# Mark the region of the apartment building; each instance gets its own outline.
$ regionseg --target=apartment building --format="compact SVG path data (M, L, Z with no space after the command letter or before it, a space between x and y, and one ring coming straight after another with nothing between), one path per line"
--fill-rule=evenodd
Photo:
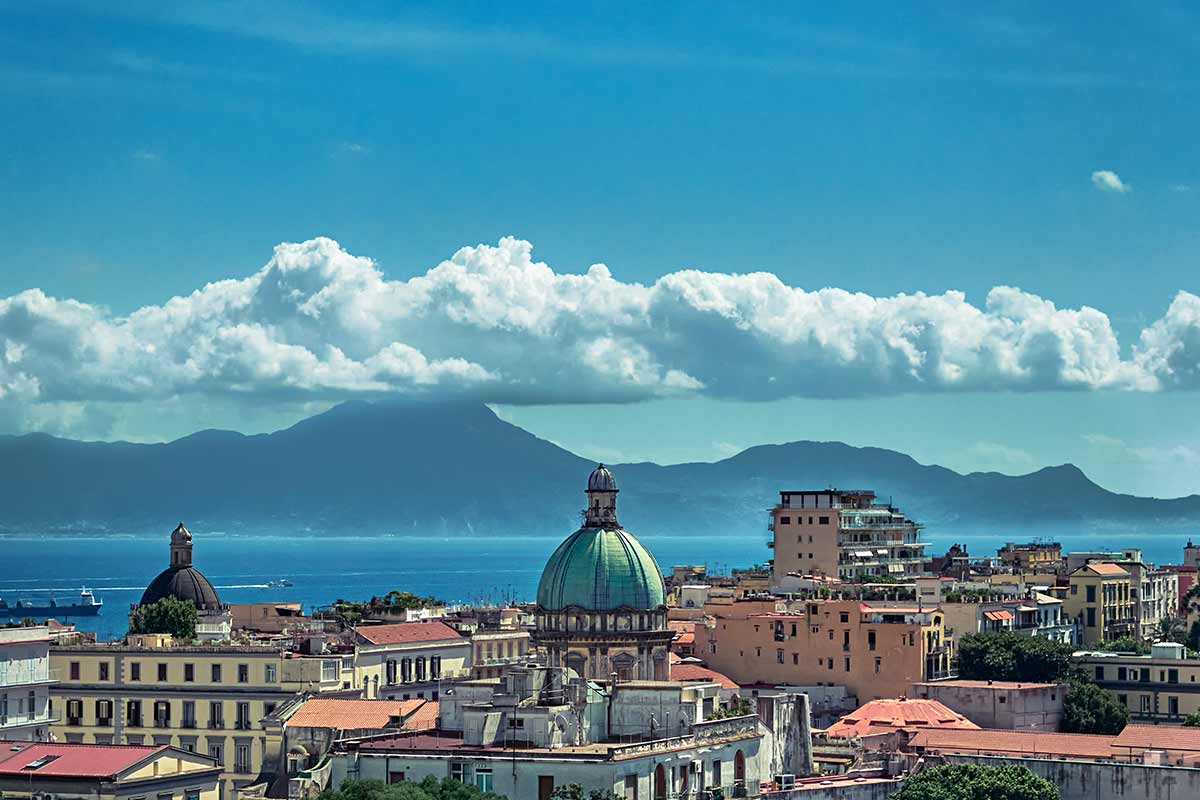
M0 628L0 741L47 741L52 720L50 697L50 687L54 684L55 675L50 666L49 653L51 638L47 626Z
M957 640L968 634L991 632L1011 632L1048 639L1070 645L1078 644L1078 627L1072 618L1065 614L1063 600L1030 589L1022 596L984 600L962 599L958 601L943 599L940 606L944 614L945 633L948 639Z
M880 577L909 580L924 574L926 542L920 541L921 527L893 506L878 501L873 491L845 491L832 489L817 491L782 491L778 505L772 509L768 527L774 535L768 545L774 549L771 583L773 587L782 586L788 574L829 576L851 581L867 581Z
M361 687L367 699L439 699L441 681L468 677L472 650L471 640L443 622L436 620L365 626L355 629L355 686Z
M1188 714L1200 712L1200 659L1187 658L1184 645L1173 643L1153 644L1150 655L1101 651L1083 653L1077 659L1078 664L1101 686L1113 692L1121 703L1127 706L1133 720L1180 724Z
M1008 542L1002 548L998 549L997 554L1002 563L1023 572L1035 572L1060 569L1062 565L1062 551L1061 544L1054 542L1038 542L1018 543Z
M1162 621L1173 614L1179 606L1179 575L1171 570L1156 568L1141 561L1123 561L1115 562L1130 574L1131 596L1134 618L1134 637L1144 641L1153 641L1160 637Z
M1064 612L1079 624L1082 644L1087 645L1135 635L1137 630L1130 573L1122 567L1110 562L1092 562L1079 567L1070 573L1068 590L1064 600Z
M797 611L722 615L696 625L696 654L710 668L725 675L738 684L844 686L861 701L902 696L912 684L949 676L951 653L944 636L944 616L938 607L893 606L849 600L806 601Z
M51 729L58 742L96 744L167 745L210 756L222 767L221 784L223 798L233 798L235 790L255 783L266 765L277 764L278 737L268 734L261 722L276 706L302 692L340 691L350 687L352 672L341 656L301 656L267 646L174 644L168 635L129 636L126 642L51 647L50 664L61 680L51 688L57 718Z

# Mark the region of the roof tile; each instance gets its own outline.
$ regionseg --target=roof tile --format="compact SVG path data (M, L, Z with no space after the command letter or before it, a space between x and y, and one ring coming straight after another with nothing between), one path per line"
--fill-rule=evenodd
M461 635L454 629L440 621L423 621L419 622L389 624L359 627L355 630L359 636L371 644L394 644L427 641L462 639Z

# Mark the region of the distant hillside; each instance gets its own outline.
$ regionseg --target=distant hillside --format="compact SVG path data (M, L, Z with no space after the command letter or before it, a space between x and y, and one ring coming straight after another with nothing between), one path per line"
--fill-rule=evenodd
M205 431L165 444L96 443L72 441L39 434L0 437L0 531L165 532L181 518L198 530L294 532L301 534L562 535L577 526L590 462L502 420L483 405L349 402L277 433L249 436L223 431ZM636 532L678 535L723 533L765 539L766 510L778 499L778 490L832 486L872 488L916 519L942 532L1003 531L1018 537L1037 528L1149 531L1200 524L1200 497L1161 500L1114 494L1094 484L1076 466L1063 465L1016 477L990 473L960 474L892 451L827 442L756 446L718 463L615 465L621 489L621 519Z

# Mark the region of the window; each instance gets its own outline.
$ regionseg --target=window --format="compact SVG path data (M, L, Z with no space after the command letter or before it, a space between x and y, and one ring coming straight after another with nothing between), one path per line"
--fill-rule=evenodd
M450 762L450 772L449 776L451 780L457 781L461 783L465 783L466 773L466 765L462 762Z
M224 728L223 713L223 702L219 701L211 701L209 715L209 728L214 729L220 729Z
M194 664L186 663L184 666L184 682L194 682Z
M112 710L113 706L111 700L97 700L95 704L96 722L97 726L104 727L110 727L112 724Z
M405 683L412 681L412 658L403 658L401 661L401 681Z
M165 728L170 726L170 718L171 714L169 701L155 701L154 706L154 715L155 727Z
M1117 667L1117 681L1127 681L1127 667Z
M249 664L239 664L237 667L237 683L249 683Z
M875 674L880 674L881 668L881 657L874 657L874 670Z
M777 663L781 664L785 663L784 658L784 651L781 649L777 649L776 653L777 659Z
M211 682L216 683L222 682L222 671L221 664L217 663L211 665Z
M196 728L195 711L195 702L189 700L182 703L182 712L181 727L186 728Z
M277 665L269 663L265 665L264 672L264 683L273 684L277 682Z
M388 771L387 783L392 784L405 782L405 772L401 771Z
M210 741L208 745L208 755L216 761L217 765L224 767L223 748L222 744Z
M1096 627L1096 618L1095 614L1096 610L1093 606L1086 609L1086 617L1087 621L1086 623L1088 627Z
M846 612L841 612L839 615L839 621L843 624L847 624L849 620L849 614Z
M712 769L713 787L720 787L722 782L722 763L720 759L714 759L712 763Z
M851 671L851 661L850 657L845 657L844 662L844 668L846 672Z
M426 660L424 656L418 656L416 659L416 677L417 681L426 681Z
M876 632L872 630L868 632L868 649L872 651L876 650Z
M1173 668L1167 670L1168 675L1167 680L1168 683L1178 683L1178 670Z
M842 651L850 651L850 631L846 630L847 631L843 631Z
M235 761L234 772L241 773L251 773L250 750L249 745L241 744L235 745Z
M1168 697L1168 714L1173 717L1179 716L1179 703L1177 697Z
M102 661L98 663L98 677L100 681L110 681L110 663L106 661Z
M1140 681L1146 683L1150 683L1150 670L1147 666L1146 668L1140 668Z
M819 525L828 525L831 519L827 516L820 516L819 519Z
M396 683L397 673L397 662L393 659L388 659L385 664L385 684L392 685Z
M787 525L791 523L791 519L790 516L781 516L779 520L781 525Z
M200 800L201 794L200 789L186 789L184 795L185 795L184 800Z
M1151 703L1151 698L1147 695L1141 695L1139 698L1140 702L1139 705L1141 714L1146 714L1150 713Z
M998 700L1000 704L1005 704L1007 698L1004 696L999 696Z
M83 701L79 699L69 699L66 704L67 725L78 726L82 724L83 710Z
M1096 666L1095 669L1096 681L1103 681L1105 673L1103 666Z
M250 719L250 704L247 702L238 702L236 708L236 721L235 725L238 730L249 730L251 726Z
M1090 584L1085 587L1086 589L1086 602L1091 603L1096 603L1096 596L1095 585Z
M141 681L141 666L140 662L132 662L130 665L130 681Z
M793 653L792 656L792 661L793 665L798 665L799 661L799 654L797 653Z
M429 659L430 680L439 680L441 670L440 668L441 656L431 656Z
M69 667L69 674L70 680L76 681L80 680L80 662L76 661L71 661Z
M133 727L142 727L142 708L140 700L128 700L126 706L126 725Z

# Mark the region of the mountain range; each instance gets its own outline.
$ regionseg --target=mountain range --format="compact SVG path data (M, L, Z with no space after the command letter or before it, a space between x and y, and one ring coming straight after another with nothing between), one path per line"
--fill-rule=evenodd
M251 435L209 429L168 443L82 442L39 434L0 437L0 532L165 533L181 518L196 530L311 535L563 535L578 526L584 485L593 463L501 419L486 405L350 401L275 433ZM961 474L890 450L829 442L799 441L752 447L720 462L665 465L642 463L610 465L621 488L619 511L622 523L634 532L670 535L725 535L767 539L767 513L781 489L870 488L945 539L957 533L1001 533L1017 540L1046 531L1181 531L1200 522L1200 496L1158 500L1108 492L1070 463L1018 476L988 473Z

